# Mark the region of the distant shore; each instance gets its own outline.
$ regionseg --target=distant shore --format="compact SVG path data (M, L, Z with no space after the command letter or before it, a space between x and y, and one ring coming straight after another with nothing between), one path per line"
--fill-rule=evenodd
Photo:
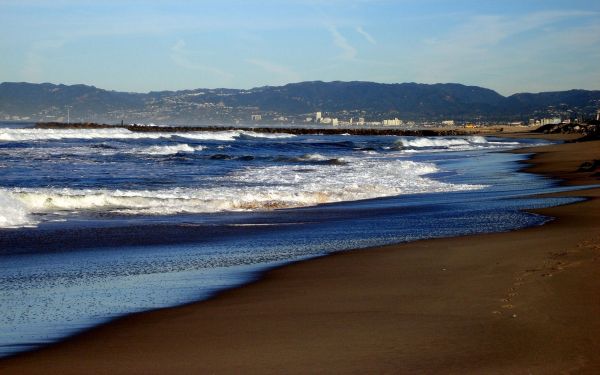
M157 373L424 373L439 374L600 373L600 217L600 187L559 194L586 197L585 202L532 211L557 218L547 225L510 232L428 240L336 254L271 270L258 282L223 293L208 301L128 316L53 346L0 361L0 374ZM559 178L572 185L598 184L600 180L597 162L600 158L600 140L547 146L517 151L533 154L526 171Z

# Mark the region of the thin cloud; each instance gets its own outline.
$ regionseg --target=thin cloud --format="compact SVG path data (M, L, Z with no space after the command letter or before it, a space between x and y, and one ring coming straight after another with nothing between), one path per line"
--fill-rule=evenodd
M377 41L367 32L360 26L358 26L355 30L361 35L370 43L374 45L377 44Z
M335 45L340 49L342 53L341 53L340 57L347 60L354 60L357 55L357 49L351 45L345 37L338 31L336 27L332 26L329 26L328 29L332 37L334 45Z
M558 71L571 71L578 66L582 66L583 62L573 63L576 59L576 52L582 49L581 44L591 50L598 44L598 38L593 36L599 30L592 25L587 25L587 19L600 16L598 12L574 11L549 11L535 12L514 16L480 14L465 18L463 23L444 35L430 37L423 40L422 48L414 52L414 63L409 69L413 77L422 82L451 81L466 82L494 88L505 94L514 93L515 82L522 81L537 82L525 90L550 90L565 86L560 81L569 74L557 74ZM540 59L545 59L545 64L539 64ZM571 21L567 26L564 21ZM513 77L509 81L505 77Z

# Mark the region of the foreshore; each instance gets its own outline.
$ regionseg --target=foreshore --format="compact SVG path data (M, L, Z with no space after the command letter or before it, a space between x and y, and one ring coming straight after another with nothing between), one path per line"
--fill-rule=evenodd
M527 374L600 373L600 187L561 194L588 198L585 202L534 211L557 219L547 225L510 232L429 240L340 253L290 265L267 272L258 282L225 292L207 301L128 316L46 348L0 361L0 374L93 374L278 373ZM518 152L534 153L527 171L563 179L568 184L598 184L600 179L592 161L600 159L600 140L541 147ZM584 162L592 162L592 168L581 167Z

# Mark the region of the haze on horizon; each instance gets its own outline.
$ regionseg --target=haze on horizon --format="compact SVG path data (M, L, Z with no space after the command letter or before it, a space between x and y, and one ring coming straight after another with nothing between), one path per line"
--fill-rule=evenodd
M600 90L600 2L587 0L507 1L378 0L204 1L78 0L0 0L0 81L52 82L69 84L82 83L113 90L139 92L219 87L244 88L313 80L372 81L386 83L413 82L425 83L454 82L491 88L505 95L521 92L555 91L576 88Z

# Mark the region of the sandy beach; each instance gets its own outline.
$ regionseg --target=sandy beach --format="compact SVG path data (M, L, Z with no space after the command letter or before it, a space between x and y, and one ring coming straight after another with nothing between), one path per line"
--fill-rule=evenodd
M585 202L535 211L557 219L545 225L512 232L429 240L342 253L290 265L270 271L260 281L223 293L208 301L128 316L47 348L0 361L0 374L186 374L280 373L523 374L600 374L600 187L563 194L588 198ZM571 185L598 184L600 179L593 171L577 171L583 162L600 159L600 140L540 147L519 152L535 152L527 171L561 178Z

